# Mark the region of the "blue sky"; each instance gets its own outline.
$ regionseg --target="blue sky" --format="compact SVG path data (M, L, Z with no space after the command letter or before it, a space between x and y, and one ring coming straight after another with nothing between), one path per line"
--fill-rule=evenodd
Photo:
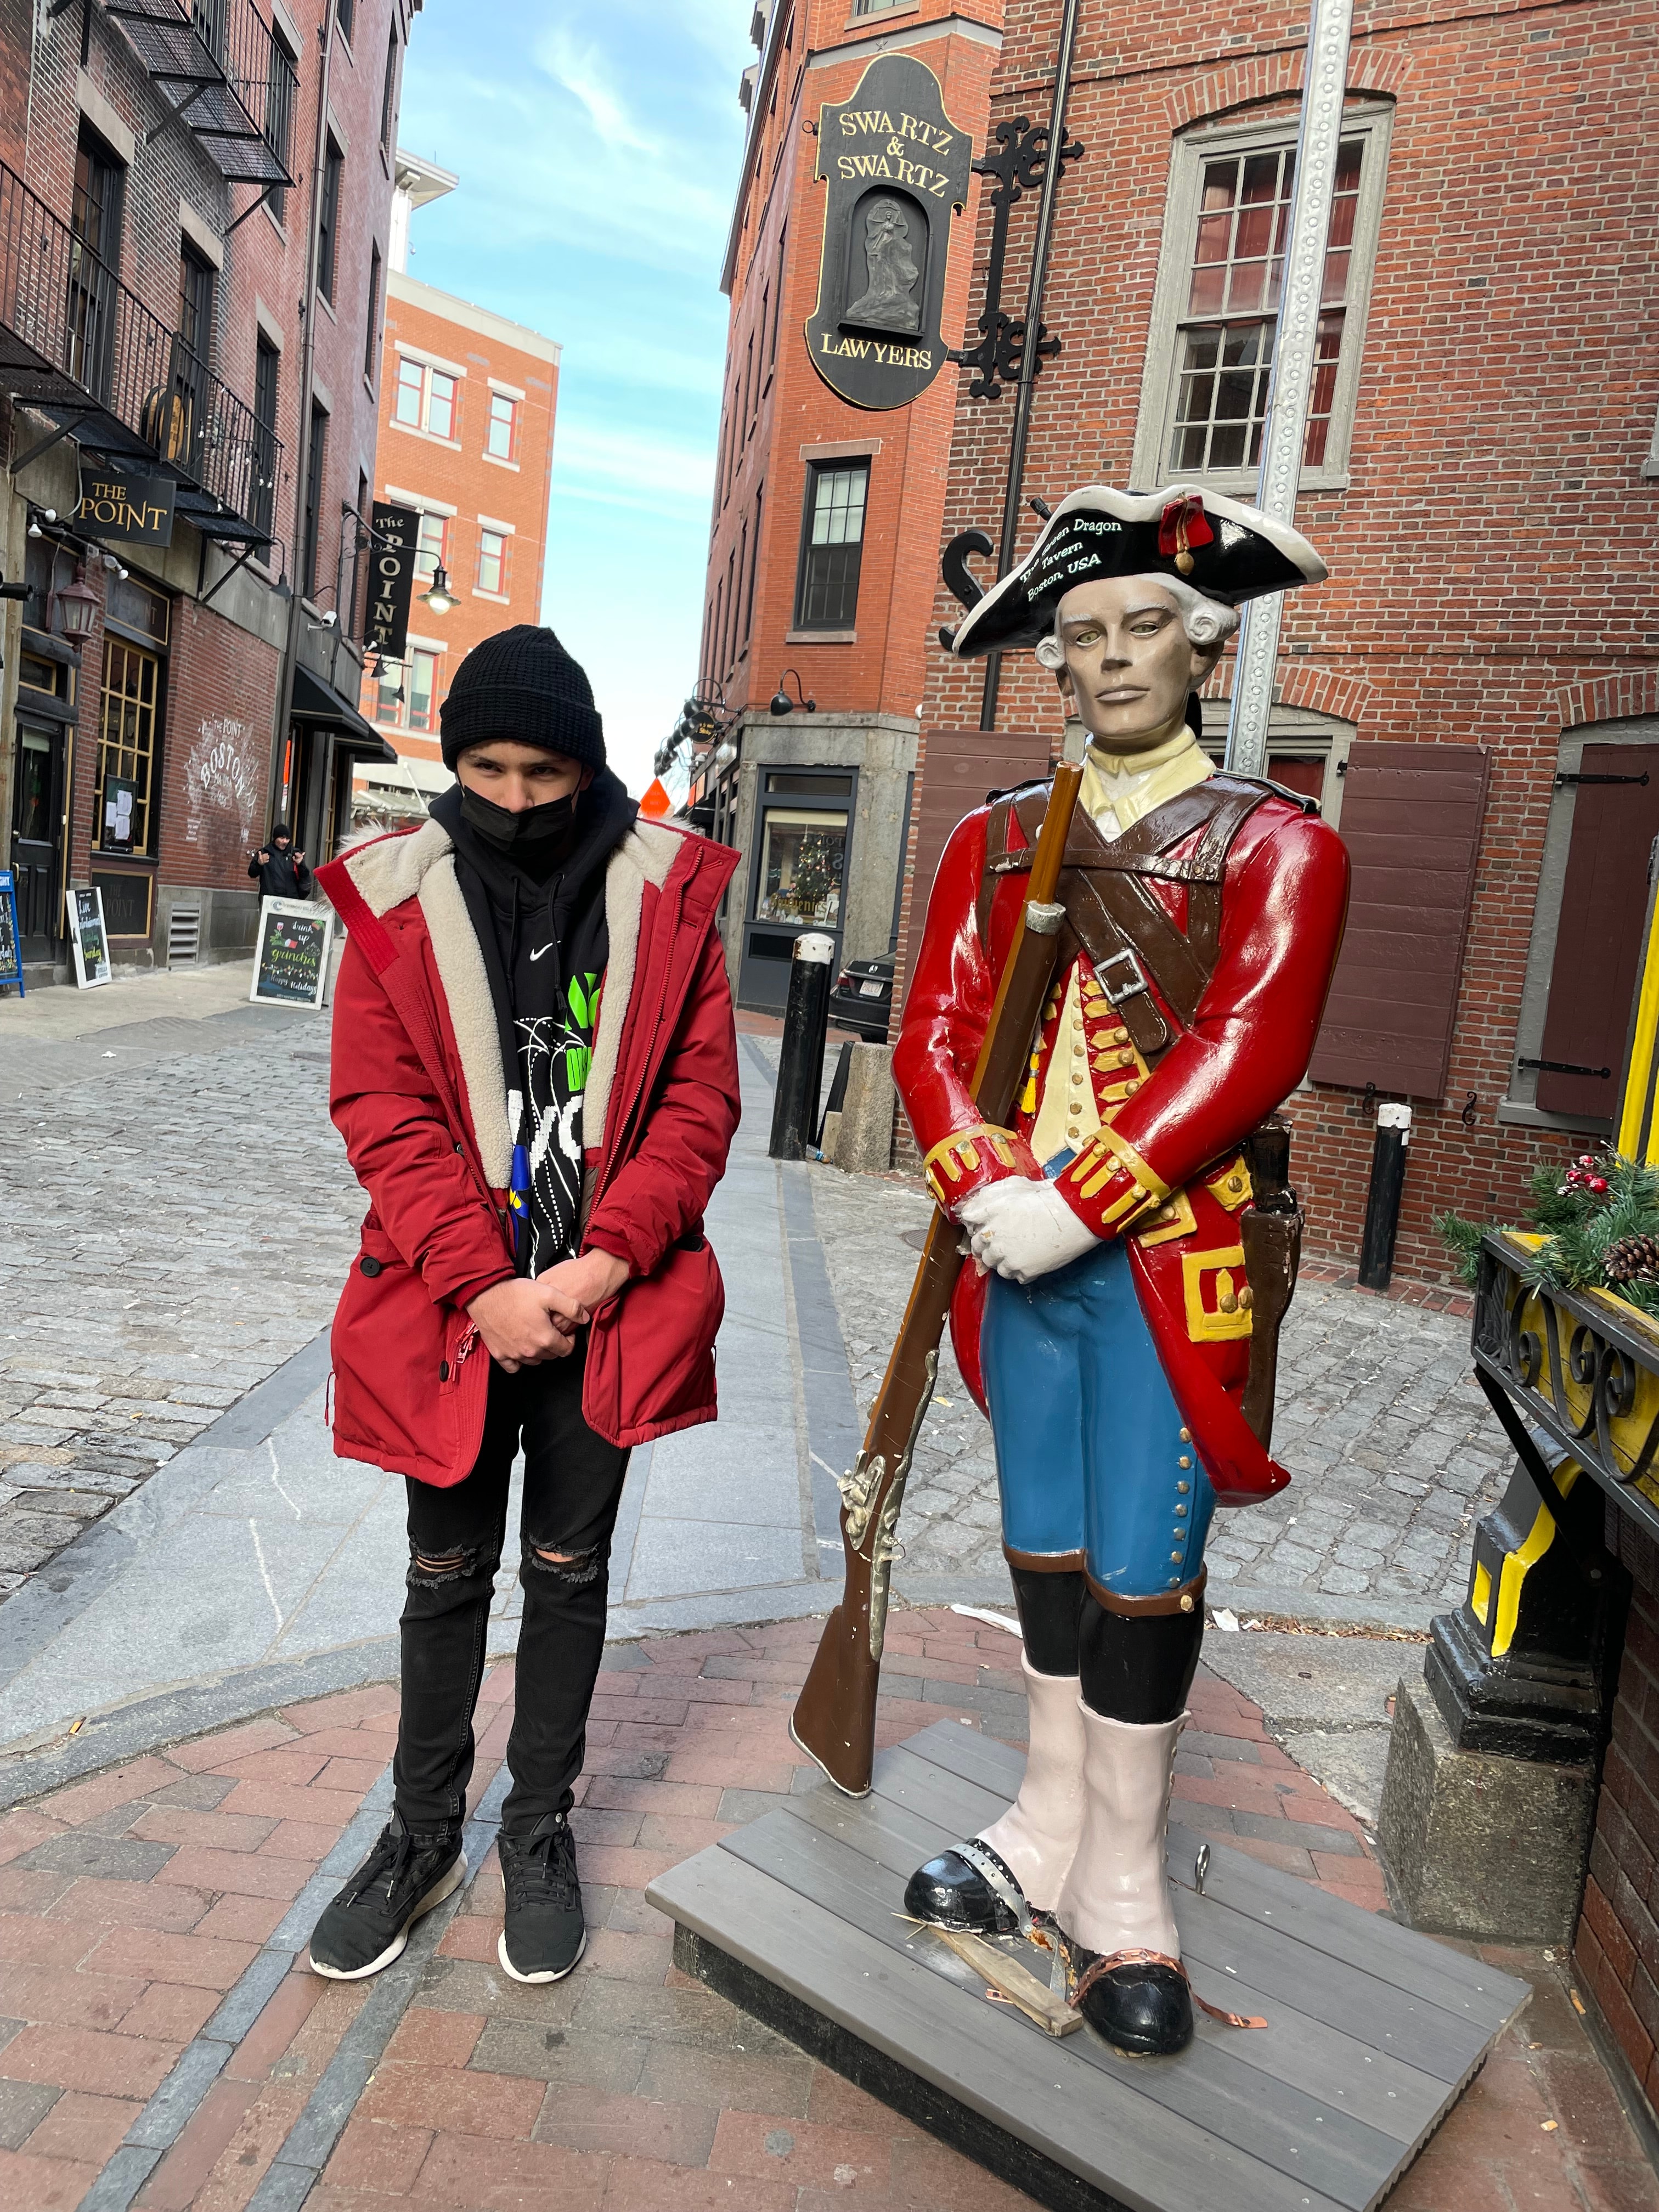
M636 794L695 680L728 305L717 283L744 134L737 81L754 53L746 38L752 0L429 0L416 20L404 74L399 143L459 174L459 190L415 214L409 273L538 329L562 343L543 617L587 669L605 720L611 760Z

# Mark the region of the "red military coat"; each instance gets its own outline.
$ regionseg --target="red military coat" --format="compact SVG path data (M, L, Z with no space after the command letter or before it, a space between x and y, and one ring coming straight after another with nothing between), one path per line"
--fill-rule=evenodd
M1188 1026L1152 986L1174 1041L1151 1070L1133 1053L1085 951L1076 960L1091 1070L1103 1127L1058 1181L1062 1195L1097 1236L1127 1239L1138 1296L1170 1383L1221 1502L1242 1504L1274 1492L1288 1480L1244 1423L1239 1407L1248 1371L1251 1318L1237 1216L1250 1194L1240 1143L1304 1078L1324 1005L1346 916L1349 863L1338 835L1287 801L1270 797L1246 817L1226 855L1215 968ZM985 1124L968 1087L1024 896L1024 876L1002 875L989 908L988 945L981 942L976 910L986 862L989 808L981 808L957 825L939 866L893 1060L894 1076L938 1197L951 1212L969 1192L1013 1175L1039 1172L1028 1146L1054 1042L1067 975L1061 975L1046 1007L1011 1142L974 1140ZM952 1308L952 1338L965 1380L984 1407L978 1343L985 1281L972 1267L960 1277ZM1179 927L1187 927L1187 886L1143 878ZM1017 816L1009 818L1010 848L1024 842ZM1197 832L1170 849L1176 858L1196 846Z

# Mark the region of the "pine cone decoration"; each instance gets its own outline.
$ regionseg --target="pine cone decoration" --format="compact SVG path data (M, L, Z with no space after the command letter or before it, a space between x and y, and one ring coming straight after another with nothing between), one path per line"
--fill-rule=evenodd
M1639 1280L1659 1280L1659 1237L1643 1233L1634 1233L1613 1241L1602 1255L1602 1270L1609 1283L1619 1284Z

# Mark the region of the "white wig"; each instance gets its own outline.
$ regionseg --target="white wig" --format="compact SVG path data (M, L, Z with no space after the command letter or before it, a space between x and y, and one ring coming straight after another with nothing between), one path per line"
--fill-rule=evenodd
M1240 616L1235 607L1206 596L1184 580L1159 572L1124 580L1154 586L1166 593L1178 607L1188 641L1198 650L1218 652L1239 628ZM1065 665L1063 650L1056 635L1052 633L1036 646L1036 657L1042 665L1056 672Z

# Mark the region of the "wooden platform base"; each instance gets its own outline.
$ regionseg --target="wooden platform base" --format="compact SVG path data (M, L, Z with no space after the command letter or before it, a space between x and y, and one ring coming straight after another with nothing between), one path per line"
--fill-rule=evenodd
M1057 2041L1001 2002L935 1937L900 1917L904 1882L915 1864L999 1815L1018 1785L1024 1755L959 1724L942 1722L878 1758L872 1794L854 1802L826 1784L741 1829L659 1878L647 1896L677 1923L676 1960L815 2056L1057 2212L1365 2212L1381 2203L1530 1995L1528 1985L1220 1845L1212 1849L1202 1895L1194 1887L1198 1838L1172 1827L1170 1857L1184 1957L1198 1993L1231 2011L1267 2015L1266 2030L1234 2030L1200 2017L1195 2043L1176 2059L1139 2061L1117 2055L1088 2028Z

